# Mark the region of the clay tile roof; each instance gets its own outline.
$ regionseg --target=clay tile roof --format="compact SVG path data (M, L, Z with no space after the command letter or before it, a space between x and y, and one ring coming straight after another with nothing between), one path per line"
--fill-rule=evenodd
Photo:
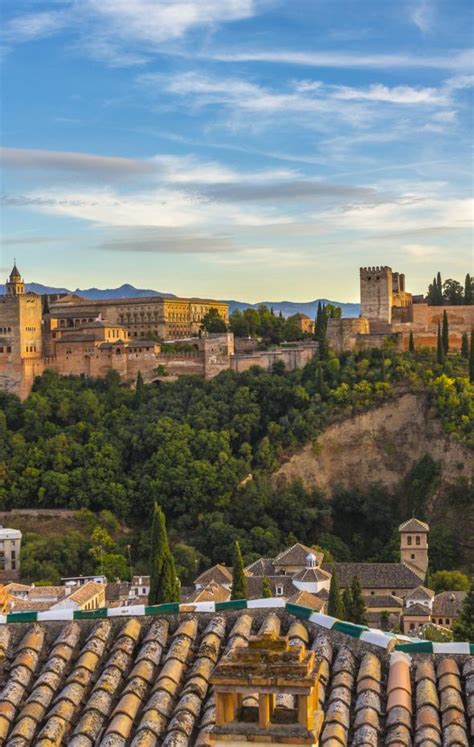
M324 601L320 597L310 593L306 591L298 591L294 594L287 600L292 603L297 604L316 611L321 611L324 606Z
M367 608L392 608L394 607L403 608L403 599L394 595L365 595L364 600Z
M68 599L74 601L79 605L83 605L100 593L105 591L105 585L94 581L89 581L81 586L69 595Z
M275 575L274 563L273 559L267 558L261 558L248 565L245 569L245 574L251 576L266 576Z
M464 655L418 654L412 658L400 652L390 653L359 640L295 617L284 611L252 610L211 614L95 620L2 626L11 635L4 637L8 665L0 669L0 741L12 747L67 745L71 747L144 747L159 744L163 747L210 747L210 732L215 725L216 705L211 685L214 668L227 652L237 652L257 635L289 636L289 652L305 649L314 651L316 666L320 668L319 706L323 712L320 747L380 747L385 744L400 747L432 747L469 745L474 693L474 658ZM310 595L300 591L294 598L308 607ZM291 707L289 694L281 693L278 703ZM255 706L255 698L245 698L246 708Z
M435 596L433 602L432 614L434 617L439 616L454 617L458 616L462 605L467 593L464 591L445 591Z
M317 568L306 568L293 576L292 578L306 583L311 582L315 582L324 581L330 579L330 574L322 569L315 567Z
M403 563L345 563L337 562L335 563L324 563L321 568L330 573L336 573L340 586L344 587L350 584L354 576L358 576L363 588L384 589L391 588L412 589L420 586L420 576Z
M406 596L406 598L411 599L424 599L431 600L435 595L434 591L421 585L410 591Z
M429 533L429 525L415 518L412 518L402 523L399 527L399 532L408 532Z
M404 617L415 616L426 616L431 617L431 610L427 606L420 604L414 604L406 608L404 612Z
M216 564L216 565L205 571L196 578L194 583L200 585L205 585L211 581L222 584L228 584L232 583L232 570L221 564Z
M315 557L318 564L322 562L324 554L300 543L297 543L278 554L274 560L274 564L279 566L306 565L306 558L308 554L313 554Z
M228 588L211 580L208 584L201 589L194 591L186 598L186 602L199 602L210 601L219 602L228 601L230 597L230 592Z

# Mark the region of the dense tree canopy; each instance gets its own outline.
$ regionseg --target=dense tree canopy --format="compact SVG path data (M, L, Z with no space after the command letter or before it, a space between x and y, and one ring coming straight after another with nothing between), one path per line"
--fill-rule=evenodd
M211 381L185 376L176 382L145 385L141 381L137 391L121 384L115 373L102 380L59 376L49 371L36 381L32 393L22 404L14 395L0 392L0 509L42 507L111 512L133 528L134 555L146 559L150 551L148 534L154 505L157 499L165 514L172 547L180 545L179 574L188 584L199 567L211 562L232 562L232 546L238 540L246 563L261 555L270 556L297 540L309 545L316 543L338 560L391 560L397 558L397 525L411 508L421 514L437 483L437 466L428 459L409 477L402 496L389 493L374 482L363 493L339 492L330 503L319 490L307 491L298 482L276 490L268 477L277 463L299 445L316 439L331 420L363 411L395 395L400 385L426 390L447 431L468 443L473 443L473 387L466 376L468 360L453 354L439 367L432 352L421 350L408 354L377 350L311 361L304 369L288 372L280 367L269 373L255 367L240 375L227 370ZM102 563L108 563L113 575L125 565L114 556L127 554L115 547L102 550ZM82 566L97 569L97 561L89 554L90 544L84 551ZM438 537L439 557L453 538ZM31 556L31 563L42 554L39 545Z

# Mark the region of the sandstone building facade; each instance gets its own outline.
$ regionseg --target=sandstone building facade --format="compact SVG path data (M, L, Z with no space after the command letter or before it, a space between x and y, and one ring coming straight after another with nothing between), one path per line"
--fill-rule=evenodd
M438 323L442 322L444 310L448 317L450 350L460 350L463 332L470 332L474 325L474 305L438 306L431 306L422 297L414 296L405 290L405 277L403 273L394 272L389 266L360 267L360 291L361 313L359 318L328 319L328 337L331 347L338 352L349 350L360 350L381 347L388 339L399 351L408 350L410 332L413 336L415 347L436 347Z
M172 377L183 374L196 374L209 378L230 367L230 357L233 353L233 335L229 333L199 337L203 318L211 308L216 310L224 321L228 323L228 305L222 302L210 300L155 297L91 301L74 294L50 297L48 306L40 295L25 291L25 284L15 263L6 284L6 294L0 297L0 388L16 393L22 398L28 395L35 377L50 369L62 375L70 374L103 377L110 371L117 371L124 381L134 381L140 370L145 381L151 381L163 375ZM190 351L168 353L162 349L160 341L179 340L193 337Z

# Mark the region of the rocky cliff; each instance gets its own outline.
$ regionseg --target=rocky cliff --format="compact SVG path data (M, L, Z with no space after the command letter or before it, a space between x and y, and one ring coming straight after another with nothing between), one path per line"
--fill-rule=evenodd
M472 483L473 475L473 454L456 440L446 435L440 422L430 410L427 395L420 393L405 393L396 399L369 411L348 418L329 426L316 441L301 448L286 461L273 476L275 487L301 477L306 488L317 487L324 490L329 497L339 488L362 490L370 483L380 482L391 490L396 490L411 467L427 453L441 466L441 485L457 484L464 479Z

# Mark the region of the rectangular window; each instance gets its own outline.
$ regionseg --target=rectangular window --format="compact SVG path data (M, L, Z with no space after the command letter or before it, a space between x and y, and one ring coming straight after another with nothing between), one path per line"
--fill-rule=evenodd
M407 544L410 545L412 545L412 537L410 536L408 536L407 540Z
M421 540L420 536L416 536L416 545L420 545L421 541Z

